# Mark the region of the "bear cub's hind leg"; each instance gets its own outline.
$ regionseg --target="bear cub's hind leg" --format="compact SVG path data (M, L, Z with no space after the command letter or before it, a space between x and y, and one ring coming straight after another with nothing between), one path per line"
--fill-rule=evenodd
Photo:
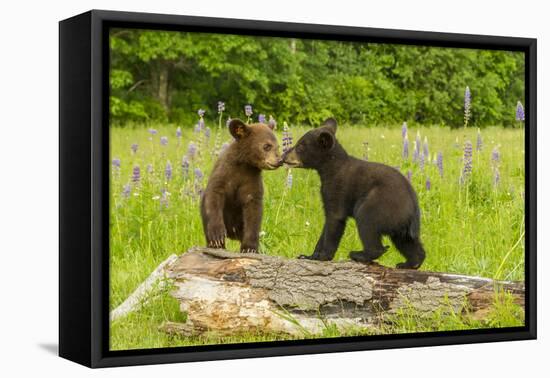
M369 263L379 258L387 251L389 247L382 245L381 238L382 240L382 234L377 229L377 224L370 219L368 220L364 217L356 220L358 232L363 245L363 251L352 251L349 255L352 260L364 263Z

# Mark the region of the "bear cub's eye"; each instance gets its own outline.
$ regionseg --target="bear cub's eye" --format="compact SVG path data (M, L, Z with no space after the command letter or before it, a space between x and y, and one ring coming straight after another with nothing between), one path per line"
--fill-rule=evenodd
M264 151L270 151L272 149L272 145L268 144L265 144L263 147Z

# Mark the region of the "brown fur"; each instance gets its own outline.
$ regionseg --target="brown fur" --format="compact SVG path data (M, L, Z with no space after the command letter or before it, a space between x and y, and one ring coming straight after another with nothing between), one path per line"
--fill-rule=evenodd
M215 164L204 193L201 199L201 214L207 246L213 248L225 248L225 237L241 241L240 251L256 253L258 249L262 215L263 195L263 186L261 171L275 169L281 165L282 161L279 154L277 140L270 127L264 124L257 124L247 125L237 119L230 121L229 129L235 140L220 156Z

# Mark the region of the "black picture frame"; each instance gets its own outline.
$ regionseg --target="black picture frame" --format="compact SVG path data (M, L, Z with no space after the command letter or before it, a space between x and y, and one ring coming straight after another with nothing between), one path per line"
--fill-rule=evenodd
M59 146L60 168L59 281L59 356L90 367L101 367L289 355L488 342L536 339L536 63L537 39L336 26L153 14L93 10L62 21L59 25ZM109 139L108 30L112 27L120 27L229 33L246 35L285 36L326 39L521 51L525 53L526 112L525 127L525 166L526 170L525 207L526 234L525 279L526 294L524 327L343 338L153 349L110 351L108 346L109 318L108 310L109 290Z

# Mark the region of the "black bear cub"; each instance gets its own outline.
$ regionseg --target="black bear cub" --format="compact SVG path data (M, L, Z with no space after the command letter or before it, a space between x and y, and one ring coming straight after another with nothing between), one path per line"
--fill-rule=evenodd
M263 200L263 187L261 171L275 169L282 165L282 160L278 151L278 142L271 128L264 124L245 125L241 120L235 119L229 123L229 131L235 139L219 157L214 166L200 204L203 227L208 248L225 248L225 237L241 241L240 252L253 253L258 252L259 234L261 225Z
M405 262L397 264L398 268L418 269L426 257L420 238L420 212L416 194L409 182L399 171L386 165L357 159L347 154L335 137L337 125L335 119L329 118L318 128L307 132L295 145L283 155L283 161L287 166L315 169L321 177L321 192L325 215L325 224L320 238L311 256L299 256L304 258L327 261L333 258L345 229L347 218L354 217L363 246L363 251L350 252L350 258L355 261L368 263L380 257L389 247L382 245L381 239L383 235L389 235L396 248L406 258Z

